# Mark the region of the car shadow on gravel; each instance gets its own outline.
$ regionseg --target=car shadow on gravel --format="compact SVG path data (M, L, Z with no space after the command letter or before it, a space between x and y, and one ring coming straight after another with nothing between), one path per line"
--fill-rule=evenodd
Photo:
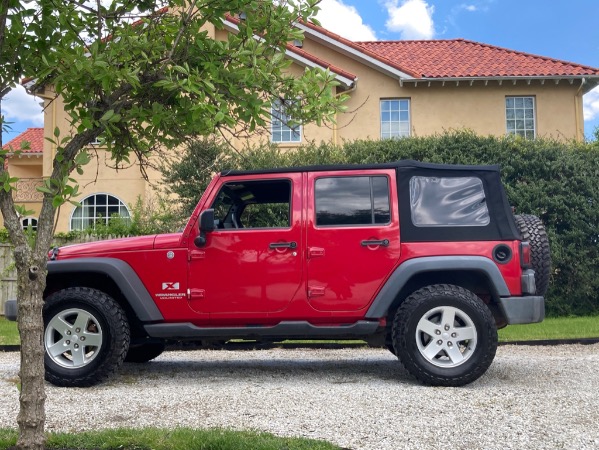
M183 384L188 380L193 383L199 380L206 382L217 382L242 379L249 382L261 380L282 380L294 383L299 381L304 382L328 380L334 383L357 383L366 380L374 380L387 381L395 383L418 384L395 358L391 357L345 359L341 360L335 359L328 360L320 358L316 359L305 358L280 360L267 357L253 357L246 360L175 360L165 360L160 358L145 364L125 363L115 381L116 383L124 379L128 382L167 378L175 379Z

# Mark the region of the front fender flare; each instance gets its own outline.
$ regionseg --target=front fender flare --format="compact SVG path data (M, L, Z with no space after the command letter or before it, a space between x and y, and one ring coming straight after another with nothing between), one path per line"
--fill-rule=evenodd
M136 273L129 264L121 260L113 258L76 258L63 260L48 261L47 267L48 271L48 277L54 275L84 272L102 274L112 279L119 288L139 320L143 322L160 321L164 319L161 313L144 285Z

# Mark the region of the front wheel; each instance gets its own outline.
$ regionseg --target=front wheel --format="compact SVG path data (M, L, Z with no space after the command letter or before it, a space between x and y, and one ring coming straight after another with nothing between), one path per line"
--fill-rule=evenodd
M85 387L99 383L115 372L121 365L129 348L130 332L125 313L118 303L105 293L95 289L77 287L57 291L48 297L44 305L43 313L45 330L44 334L45 356L45 379L54 385L68 387Z
M498 343L497 330L492 314L483 302L473 293L461 287L452 285L433 285L422 288L410 295L401 305L394 318L392 335L395 352L406 369L417 379L426 384L442 386L462 386L475 380L484 374L494 359Z

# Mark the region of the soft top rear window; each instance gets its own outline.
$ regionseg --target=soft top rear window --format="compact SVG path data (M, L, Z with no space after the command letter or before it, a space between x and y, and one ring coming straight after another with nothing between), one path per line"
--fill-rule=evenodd
M410 204L412 223L417 227L481 227L489 225L490 221L482 180L476 177L439 177L413 176L410 180Z

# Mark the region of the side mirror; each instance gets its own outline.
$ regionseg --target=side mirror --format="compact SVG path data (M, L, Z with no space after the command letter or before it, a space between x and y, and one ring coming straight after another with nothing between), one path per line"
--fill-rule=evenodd
M206 233L214 231L215 227L214 220L214 209L207 209L202 212L200 216L199 223L199 227L200 231L206 232Z
M206 242L206 233L212 232L215 228L214 221L214 209L208 209L203 211L200 215L199 222L199 227L200 233L194 240L194 244L199 248L205 246Z

